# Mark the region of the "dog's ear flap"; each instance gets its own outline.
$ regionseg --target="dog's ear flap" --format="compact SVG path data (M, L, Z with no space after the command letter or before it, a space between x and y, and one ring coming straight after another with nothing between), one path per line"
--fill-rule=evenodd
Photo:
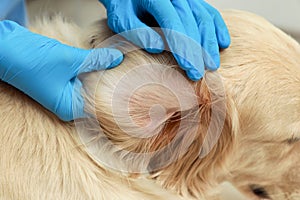
M141 162L152 174L163 174L165 184L170 186L185 180L192 181L200 169L203 169L202 179L211 175L208 171L209 166L221 164L230 148L233 140L233 107L227 96L221 79L217 73L207 72L204 79L196 83L188 80L178 68L153 64L149 65L149 61L145 60L146 65L126 62L129 61L133 63L134 59L128 59L123 62L123 67L106 71L96 90L96 103L97 117L106 137L117 147L120 156L119 160L127 159L134 166L138 166ZM131 52L126 56L142 57ZM178 177L178 182L171 178ZM174 174L176 176L170 176L166 173Z
M91 146L97 147L97 155L105 150L112 149L114 156L117 156L116 161L121 161L134 167L134 171L140 171L137 167L142 163L143 171L147 168L151 159L161 150L156 148L158 140L162 135L167 124L174 120L179 122L182 121L181 117L193 110L197 111L199 102L195 92L195 87L194 83L188 80L183 73L176 67L150 63L147 59L143 65L142 59L139 64L133 63L134 59L127 59L122 62L123 66L115 69L105 71L103 76L95 75L95 80L90 74L84 82L93 94L87 95L89 100L95 99L95 103L92 103L90 113L94 113L93 109L96 108L96 116L104 134L98 134ZM126 57L141 57L140 53L136 54L133 52ZM109 141L109 146L100 144L101 141ZM172 133L165 136L170 136L170 139L162 138L165 141L172 140ZM194 121L190 117L186 120ZM95 84L98 80L98 84Z
M165 125L163 130L159 136L152 143L152 151L157 151L167 146L169 151L161 151L161 153L155 154L149 164L149 167L153 177L161 181L167 187L174 188L184 194L189 195L196 195L199 199L202 191L206 191L210 188L201 188L201 186L206 186L213 185L213 180L217 180L220 175L226 171L226 162L229 155L232 151L236 134L238 130L238 118L234 103L229 95L227 94L221 78L217 73L208 72L203 80L195 84L195 93L197 97L198 103L197 107L193 107L187 112L181 112L180 116L172 116ZM184 119L189 119L186 123L181 124ZM162 166L161 162L168 165ZM200 184L204 182L208 184Z
M175 68L166 66L163 67L155 64L150 65L144 66L132 69L125 73L119 73L124 75L118 78L118 74L114 72L114 76L110 79L117 84L113 84L113 88L107 89L102 87L99 91L103 95L106 95L102 93L109 90L113 93L108 95L110 100L105 106L104 101L99 109L108 108L112 109L108 112L99 114L100 121L103 120L103 114L109 113L105 120L109 119L110 122L103 123L101 124L107 128L111 123L115 127L119 127L108 132L114 132L120 136L121 133L138 140L148 141L158 137L169 120L177 117L179 112L187 112L193 108L198 107L198 100L195 94L194 84L186 79L184 75ZM108 74L104 77L109 77ZM101 94L100 97L96 99L101 99ZM137 140L135 145L138 145ZM142 76L143 73L147 73Z
M186 153L190 152L190 147L196 144L197 147L193 153L202 158L209 154L209 153L217 143L221 135L224 126L228 123L227 119L229 115L227 108L227 102L225 90L222 80L217 73L208 72L202 80L193 84L193 94L186 93L186 98L190 101L189 106L183 109L178 103L174 110L173 115L169 116L167 120L165 120L164 126L160 134L153 141L151 148L152 151L156 151L167 146L172 153L172 155L165 156L165 153L157 155L155 159L152 159L152 167L157 163L164 162L160 159L169 159L173 162L183 157ZM170 100L168 101L174 105L176 104ZM185 93L184 89L182 95L183 97ZM165 94L172 99L172 96Z

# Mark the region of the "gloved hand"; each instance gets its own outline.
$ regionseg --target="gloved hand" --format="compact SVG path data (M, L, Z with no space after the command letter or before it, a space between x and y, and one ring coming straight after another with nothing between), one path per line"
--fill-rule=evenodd
M85 50L72 47L63 44L57 41L31 32L27 29L14 22L8 21L0 21L0 79L10 84L24 92L54 113L62 120L69 121L75 118L79 118L84 116L84 101L78 90L74 90L75 79L77 75L82 73L114 67L121 63L123 56L119 50L105 48L92 50ZM73 116L73 108L76 108L76 116Z
M122 34L130 41L152 53L160 53L164 48L164 44L162 38L152 29L143 22L148 15L146 14L151 14L155 19L161 28L162 28L170 49L179 64L186 72L189 78L196 81L200 79L204 73L204 63L208 70L216 70L220 65L220 61L219 48L227 48L230 44L230 37L226 26L219 12L204 1L202 0L99 0L107 8L108 25L114 32L119 33L130 30L137 29L141 31L135 31L136 34ZM202 53L200 48L195 47L195 45L191 45L194 41L203 47L207 54L204 52ZM171 30L178 32L189 37L190 39L179 34L174 34Z

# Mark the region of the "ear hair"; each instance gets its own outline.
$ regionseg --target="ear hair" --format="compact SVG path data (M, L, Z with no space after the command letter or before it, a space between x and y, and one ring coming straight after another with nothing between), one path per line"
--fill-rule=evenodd
M96 114L100 125L103 130L104 134L96 138L93 142L107 141L111 143L101 143L97 152L101 155L109 153L110 161L115 157L115 162L119 162L120 170L125 168L122 163L126 163L125 169L134 172L149 172L151 177L161 182L165 187L175 189L184 195L192 195L200 198L225 172L227 158L231 152L239 125L236 109L230 96L228 96L220 78L217 73L208 72L202 80L197 83L191 82L187 80L180 69L174 66L176 63L170 54L150 55L142 51L135 51L127 54L121 66L105 72L98 81L95 95L89 97L95 97ZM104 27L104 33L99 34L93 33L90 42L95 46L111 35ZM95 80L89 78L90 83L95 86Z
M105 72L97 86L96 93L96 114L104 134L97 138L95 142L103 141L104 136L110 143L102 143L97 151L101 155L109 153L111 161L113 156L121 169L131 172L150 172L150 177L159 180L166 188L174 188L183 195L193 195L200 198L204 191L208 191L213 184L226 172L226 161L234 145L235 135L238 130L238 119L234 104L231 98L225 94L220 94L218 84L213 88L206 83L216 81L216 73L208 72L203 80L197 83L188 82L177 67L157 66L153 63L147 66L145 70L132 69L136 63L153 62L152 57L143 57L142 51L129 53L122 66ZM136 87L144 81L148 83L157 83ZM165 88L166 84L173 89Z
M209 194L209 190L216 187L213 187L222 176L227 173L227 161L234 147L235 136L239 129L239 122L236 109L232 98L226 94L220 95L219 87L210 88L207 83L213 81L217 81L214 73L208 72L202 81L198 82L195 88L199 104L197 108L193 110L188 114L193 116L200 123L195 125L196 132L193 133L193 127L189 127L188 131L182 135L175 147L176 149L172 149L173 155L182 148L186 144L190 144L185 154L165 168L158 170L150 176L160 181L165 187L175 189L185 196L192 195L198 199L203 198L205 199L204 194ZM173 139L180 122L171 119L164 129L159 138L153 142L152 148L157 149L165 145ZM150 165L162 162L162 159L171 159L160 155L155 157L151 160ZM226 108L224 111L224 105ZM224 98L226 98L224 103Z
M143 52L139 51L127 54L125 59L121 66L115 69L106 71L96 89L96 111L99 122L109 140L120 149L124 149L128 152L133 152L141 154L146 153L150 153L147 161L142 155L142 161L137 157L130 157L131 164L143 162L145 167L148 168L150 160L156 152L152 152L152 150L156 151L160 150L153 148L166 124L178 117L182 113L189 113L191 109L198 109L198 101L194 91L194 87L182 74L182 72L171 66L165 66L154 64L152 60L142 56ZM182 129L187 129L187 122L194 119L185 119L186 123ZM127 156L128 160L129 154L125 155L121 153L123 158ZM95 81L89 77L88 80L95 83ZM90 99L95 95L89 95ZM145 65L141 65L143 63L149 63ZM133 62L137 61L140 65ZM95 91L90 89L87 91Z

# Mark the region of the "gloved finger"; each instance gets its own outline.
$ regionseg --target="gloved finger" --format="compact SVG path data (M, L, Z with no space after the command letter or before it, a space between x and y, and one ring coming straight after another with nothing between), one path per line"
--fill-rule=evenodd
M192 80L199 80L203 75L203 62L202 58L198 53L196 57L193 52L194 48L190 48L188 41L192 41L190 38L186 37L186 31L176 10L172 4L169 0L153 1L141 0L141 5L143 5L143 9L149 12L156 20L162 29L170 49L181 68L186 71L190 71L189 76ZM196 51L200 53L200 50Z
M167 34L172 36L172 38L176 39L177 43L172 44L172 46L169 45L172 53L177 61L181 68L185 70L187 75L191 80L196 81L197 81L203 77L204 73L204 63L202 53L202 48L200 44L191 38L181 33L172 31L170 30L166 30Z
M198 30L197 24L194 17L191 9L187 1L185 0L173 0L172 3L178 15L181 20L182 24L183 24L187 35L193 39L200 44L200 38Z
M125 38L136 45L144 49L150 53L161 53L164 49L164 44L163 40L159 34L142 22L137 17L135 18L131 18L126 21L126 23L120 20L115 16L111 16L108 20L108 26L117 33L118 33Z
M86 55L83 62L80 66L78 70L78 74L100 70L110 69L118 65L122 62L123 58L123 54L119 50L110 48L97 48L99 49L87 50L83 50L86 51L82 53L82 56ZM83 86L82 82L78 77L74 77L66 86L65 90L72 94L72 106L62 109L59 104L56 110L56 114L64 121L68 121L79 118L87 117L87 113L85 113L84 109L87 105L88 102L85 101L84 94L82 90ZM65 98L63 95L63 100L67 99L69 102L70 100L67 95ZM69 105L63 102L62 106L63 105Z
M15 29L19 29L22 28L20 29L24 28L22 27L18 24L15 22L8 20L3 20L5 21L0 21L0 33L1 39L5 39L2 37L7 36L9 36L9 33L13 32Z
M116 49L106 48L97 48L99 49L87 50L82 50L81 54L84 58L82 59L83 63L79 66L77 70L77 74L78 74L95 71L99 70L103 70L112 68L120 64L123 60L123 53Z
M83 98L81 94L82 83L81 82L78 78L74 78L65 86L65 90L61 97L59 98L62 100L57 103L53 112L62 120L65 121L72 121L72 120L85 117L84 108L85 103Z
M206 24L205 22L200 24L198 29L203 31L202 36L202 41L204 62L206 67L210 70L215 70L219 68L220 64L220 57L219 48L217 40L215 33L215 28L210 25L212 24Z
M220 57L218 41L217 40L215 28L213 19L207 11L205 7L203 7L201 3L203 1L189 1L190 7L191 7L198 26L199 33L201 37L201 42L203 49L203 54L205 65L208 69L213 70L215 70L219 68L220 64Z
M199 47L194 48L198 55L195 55L200 59L194 62L196 63L194 64L198 65L198 70L191 69L186 72L187 76L192 80L195 81L199 80L199 76L201 78L204 73L204 63L202 59L202 50L200 41L200 37L197 25L191 9L187 1L183 0L173 0L172 3L177 12L178 16L180 17L181 21L185 26L184 26L187 36L191 37L196 43L200 45ZM191 41L186 40L187 44L191 44ZM194 44L189 47L186 48L189 48L189 49L196 44ZM190 54L189 56L185 56L187 57L191 57Z
M56 106L55 113L61 119L64 121L70 121L79 118L86 117L86 113L84 111L85 103L84 99L82 95L82 83L77 77L73 77L68 83L65 88L65 92L61 98L62 101ZM83 60L82 64L77 69L76 75L83 73L90 72L98 70L103 70L112 68L118 65L122 62L123 58L123 54L119 50L115 49L105 48L97 48L99 49L87 50L79 50L78 57ZM68 97L67 94L71 94L72 100L69 95ZM72 102L71 105L67 102ZM63 105L70 105L67 107Z
M210 14L212 17L214 21L216 31L216 35L218 40L219 47L222 48L228 48L231 42L230 35L227 27L220 13L213 7L204 1L203 0L202 4Z

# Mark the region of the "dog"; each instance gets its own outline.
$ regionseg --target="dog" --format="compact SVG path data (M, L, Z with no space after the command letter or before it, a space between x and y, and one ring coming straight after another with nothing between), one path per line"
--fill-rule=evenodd
M274 200L293 199L300 199L300 178L298 174L300 163L298 152L300 148L299 138L300 78L300 47L297 42L262 18L250 13L238 11L227 11L222 13L231 34L232 44L228 49L221 51L221 68L215 72L207 72L204 78L198 82L188 81L169 52L157 55L149 54L125 42L109 30L102 20L87 30L81 30L74 24L66 21L59 17L45 18L30 25L32 31L57 39L64 43L83 48L95 48L115 45L126 53L124 61L119 67L103 72L92 72L80 78L84 84L82 90L85 97L86 110L92 117L67 123L61 121L34 101L19 91L4 83L0 83L1 102L0 167L0 199L160 199L219 199L218 185L225 181L229 181L251 199L270 199Z

